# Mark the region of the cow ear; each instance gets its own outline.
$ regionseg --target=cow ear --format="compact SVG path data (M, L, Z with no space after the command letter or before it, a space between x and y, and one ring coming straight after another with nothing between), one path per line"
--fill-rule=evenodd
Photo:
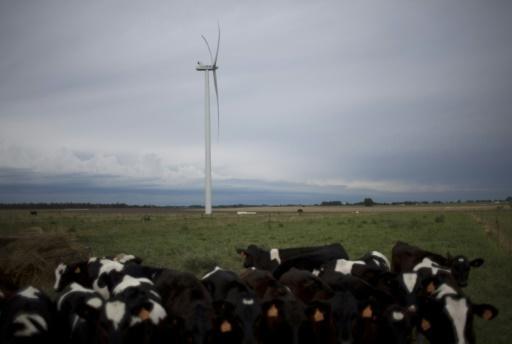
M484 259L482 258L477 258L470 261L470 266L475 267L479 267L483 265L484 261Z
M472 307L474 314L475 314L482 318L486 320L491 320L495 318L498 314L498 309L495 307L489 304L473 304Z

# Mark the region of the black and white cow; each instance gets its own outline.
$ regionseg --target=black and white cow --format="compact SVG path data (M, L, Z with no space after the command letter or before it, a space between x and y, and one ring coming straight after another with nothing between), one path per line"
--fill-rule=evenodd
M349 260L344 258L332 260L323 264L317 274L325 270L332 270L347 275L354 275L360 277L364 274L372 275L390 271L390 266L389 261L385 255L377 251L370 251L357 260Z
M354 276L363 280L373 287L372 293L375 297L379 297L380 302L388 305L395 303L404 307L407 307L410 312L415 312L417 307L417 297L426 287L427 279L431 275L425 270L403 273L393 273L383 270L381 266L371 262L368 263L363 260L352 261L341 259L325 264L321 269L321 275L329 271L346 275Z
M167 316L167 314L161 303L161 299L152 282L145 278L135 278L126 274L121 281L113 288L112 295L109 300L105 302L100 320L100 341L105 341L111 343L144 343L155 342L161 335L161 328Z
M139 264L139 266L142 262L142 258L136 256L131 254L130 254L121 253L117 255L110 258L107 257L107 258L118 262L122 264Z
M433 275L440 271L448 271L453 275L459 286L463 287L467 286L470 269L482 266L484 262L483 258L478 258L471 260L462 255L452 256L448 253L446 257L400 241L397 241L392 249L392 270L396 272L408 272L417 271L421 269L430 269Z
M92 279L92 288L100 294L105 300L109 299L113 289L117 281L117 279L111 277L117 272L121 272L124 268L124 265L118 262L109 259L97 258L91 258L88 262L88 274L91 281Z
M69 264L60 263L55 270L55 282L54 287L55 291L60 292L67 286L73 282L75 282L87 288L103 289L107 281L103 281L111 271L119 271L124 270L125 274L133 275L136 277L149 277L151 273L154 273L157 269L141 266L142 259L133 255L121 253L116 256L99 258L92 256L89 260L76 262ZM106 290L101 292L104 297L109 296ZM98 281L95 287L93 285L94 281ZM100 281L100 275L104 275Z
M92 288L92 280L89 276L88 269L88 261L81 261L66 265L65 263L60 263L55 270L55 279L54 290L58 292L62 291L64 288L74 282L88 288Z
M86 288L74 282L67 286L57 299L57 304L58 320L60 324L59 328L64 341L72 343L94 343L97 339L95 336L96 328L104 303L104 301L98 293L91 289Z
M348 255L343 247L339 244L332 244L323 246L311 247L290 248L280 249L275 248L268 250L263 249L255 245L249 245L247 249L237 249L237 251L244 259L243 267L248 268L254 267L265 270L272 271L277 280L284 273L293 267L304 270L312 271L319 268L322 264L331 260L342 258L348 259Z
M8 344L23 343L51 343L58 342L59 338L56 320L56 315L55 306L48 296L36 288L30 286L21 290L6 302L0 315L0 342Z
M467 297L459 293L452 287L446 284L441 284L432 295L421 299L419 312L421 319L418 327L420 332L432 343L466 343L471 344L476 342L473 326L474 314L486 320L492 320L498 315L498 311L494 306L487 304L475 304Z

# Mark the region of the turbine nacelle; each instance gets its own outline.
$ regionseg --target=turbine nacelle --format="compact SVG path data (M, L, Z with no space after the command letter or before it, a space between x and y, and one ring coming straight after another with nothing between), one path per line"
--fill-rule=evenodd
M215 65L207 65L203 64L200 62L198 62L196 68L196 70L201 71L213 71L218 69L219 68Z

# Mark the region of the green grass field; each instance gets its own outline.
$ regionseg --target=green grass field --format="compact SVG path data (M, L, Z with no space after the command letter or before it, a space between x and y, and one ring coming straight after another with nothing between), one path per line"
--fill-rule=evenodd
M324 244L338 242L344 246L353 259L370 250L378 250L390 257L392 246L398 239L440 253L466 254L469 258L483 257L486 261L483 267L472 272L467 293L475 303L491 303L499 308L501 314L494 320L488 323L480 319L475 320L478 343L508 343L511 336L512 306L512 261L509 253L494 237L485 231L485 223L494 217L493 212L444 211L440 208L428 212L400 211L395 212L341 213L259 213L255 215L238 216L234 213L222 212L207 218L195 212L152 212L130 211L85 211L79 212L43 211L37 216L30 216L27 211L0 211L0 235L11 235L30 227L39 227L44 232L66 233L75 237L96 256L116 254L120 252L133 253L143 258L147 264L191 271L199 276L217 265L236 271L241 271L241 261L235 251L236 247L244 247L252 243L267 247L287 247ZM510 234L512 210L503 208L499 212L501 226ZM476 222L475 213L482 221Z

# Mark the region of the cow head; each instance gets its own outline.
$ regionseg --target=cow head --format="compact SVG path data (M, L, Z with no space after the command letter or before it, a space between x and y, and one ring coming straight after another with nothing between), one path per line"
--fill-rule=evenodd
M345 291L339 291L335 293L334 297L329 300L332 308L332 316L336 331L337 343L353 343L353 332L358 320L359 315L358 306L358 301L351 292Z
M255 245L250 245L245 249L236 249L237 253L243 258L243 266L246 268L250 268L254 267L260 269L271 271L278 266L278 262L271 260L269 251L267 251Z
M481 267L484 262L483 258L477 258L470 261L466 256L460 255L453 257L448 253L447 257L450 264L451 272L460 287L466 287L468 283L469 272L471 268Z
M55 271L55 279L54 290L58 292L62 291L64 288L74 282L76 282L84 286L89 287L90 285L90 280L88 276L87 261L79 262L67 265L62 263L58 265Z
M467 298L461 295L455 294L450 294L439 298L429 297L422 300L420 307L420 314L419 331L425 335L430 342L457 343L475 343L475 337L473 327L473 320L474 314L486 320L494 319L497 315L498 311L494 306L487 304L474 304Z
M306 320L302 325L300 331L300 342L315 343L335 343L336 327L339 323L334 321L332 309L330 303L325 301L316 300L308 304L305 309Z
M410 343L412 334L412 323L411 314L408 309L397 305L391 305L385 309L382 313L379 325L379 336L381 342L392 343Z

